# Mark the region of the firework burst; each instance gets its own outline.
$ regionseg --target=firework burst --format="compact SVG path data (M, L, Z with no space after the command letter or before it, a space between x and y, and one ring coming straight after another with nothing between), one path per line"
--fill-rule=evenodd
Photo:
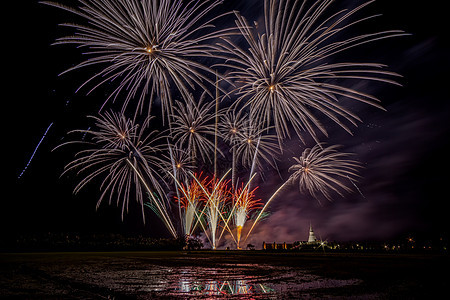
M277 139L275 135L268 134L269 128L261 129L253 124L246 114L243 114L241 110L237 112L233 110L225 113L219 125L221 135L224 141L229 145L232 156L232 185L234 188L236 181L236 173L238 166L251 169L250 176L252 176L252 172L255 166L261 169L264 161L274 167L275 165L274 157L280 152L279 145L276 143Z
M274 126L279 140L289 136L291 126L301 139L303 132L307 132L318 142L317 130L327 135L326 129L319 120L319 115L323 115L332 120L340 126L350 132L346 122L356 125L360 119L346 107L339 104L339 99L344 98L363 102L381 108L376 98L362 92L336 84L336 80L349 79L380 81L396 84L391 78L397 74L383 70L384 65L373 63L341 62L329 62L329 59L339 53L366 43L397 36L404 35L402 31L394 30L371 33L342 38L349 28L374 17L370 16L352 21L353 16L373 1L369 1L351 10L342 10L337 13L326 15L333 0L319 0L314 2L290 0L283 1L265 0L265 15L263 27L252 27L243 16L236 12L236 23L248 46L247 50L241 48L228 38L222 45L228 59L225 66L233 68L229 78L240 84L236 90L238 97L235 103L236 107L240 104L249 109L250 118L261 127Z
M189 152L181 149L176 145L171 144L168 142L167 144L169 155L165 154L163 156L163 173L167 175L163 177L172 183L176 183L175 179L182 183L186 183L190 179L191 179L194 172L195 168L192 162L191 156Z
M147 117L140 126L122 114L107 112L97 117L92 117L96 123L92 130L77 130L73 131L85 134L88 141L69 142L64 144L81 143L89 147L77 153L74 160L67 165L63 174L73 170L78 170L77 174L87 173L75 188L74 193L78 192L93 179L103 177L101 188L102 192L97 204L97 208L109 193L109 205L115 197L117 206L121 203L123 220L124 213L128 211L129 203L132 194L141 207L142 216L145 223L144 206L144 190L148 195L163 221L172 233L176 235L167 212L166 201L161 200L161 196L165 194L161 185L162 179L155 170L160 169L162 161L159 155L162 151L161 147L157 145L158 139L156 130L146 134L151 117Z
M279 152L279 145L277 142L277 138L275 135L267 134L268 128L261 128L255 124L250 119L246 119L245 124L240 131L233 147L235 148L237 160L240 160L242 167L250 168L254 165L260 168L262 167L262 160L273 166L275 165L274 158Z
M86 53L91 57L65 72L89 66L101 66L101 70L85 82L82 86L92 81L100 81L92 89L111 81L118 79L120 83L103 105L111 98L116 99L123 91L123 109L136 95L138 99L136 113L147 105L149 110L155 93L162 101L163 116L172 114L172 83L185 100L190 99L190 90L199 85L207 91L205 84L213 87L214 83L206 74L215 74L212 70L197 61L197 57L212 57L215 46L207 42L227 34L228 30L214 32L212 22L221 16L206 20L208 14L223 1L190 1L185 5L184 1L168 0L153 1L149 0L89 0L81 1L79 9L67 7L57 3L45 1L43 3L58 7L80 16L88 25L68 24L63 25L75 28L75 34L57 39L56 44L72 44L88 49Z
M214 154L215 146L212 140L216 133L215 130L215 116L214 111L215 103L205 101L206 94L204 92L198 103L191 101L182 102L180 101L176 101L175 109L176 113L172 115L173 119L171 134L177 146L181 149L185 149L190 154L192 163L198 162L199 157L204 162L212 162L211 156Z
M358 169L362 166L356 161L349 159L350 154L338 152L336 145L325 147L321 144L317 144L312 148L305 149L300 157L293 157L296 163L289 168L289 171L294 173L290 176L289 180L293 182L298 181L300 192L307 192L316 198L321 194L331 201L331 193L335 192L342 196L342 191L350 191L352 190L339 179L349 179L352 183L358 176Z

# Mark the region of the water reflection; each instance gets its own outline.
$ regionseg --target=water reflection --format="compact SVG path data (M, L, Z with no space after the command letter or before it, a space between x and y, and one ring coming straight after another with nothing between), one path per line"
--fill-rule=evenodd
M273 267L267 266L238 264L232 265L223 264L216 268L194 267L180 268L168 276L167 286L161 288L168 290L168 295L175 297L180 297L193 296L218 298L229 296L246 299L250 298L276 299L284 295L295 293L304 293L308 294L311 291L322 289L339 288L360 284L362 280L356 279L336 279L326 278L312 274L304 270L300 270L287 267Z
M81 267L78 265L70 267L65 266L60 268L53 267L47 270L42 270L56 278L63 278L68 281L95 287L95 290L104 289L113 292L118 298L122 296L149 299L160 297L174 299L183 299L191 297L198 298L215 298L232 297L236 299L286 299L296 295L305 296L322 289L337 289L360 284L362 280L356 279L340 279L328 278L314 274L302 269L287 267L252 264L233 264L219 263L215 266L196 266L192 265L173 267L149 263L133 262L126 260L120 261L116 260L115 265L107 264L87 264Z
M208 296L227 295L237 295L260 294L273 293L274 289L266 285L262 284L252 283L251 281L243 279L236 279L220 281L212 280L202 282L200 281L191 281L183 277L180 281L180 287L179 292L183 293L194 294L199 294Z

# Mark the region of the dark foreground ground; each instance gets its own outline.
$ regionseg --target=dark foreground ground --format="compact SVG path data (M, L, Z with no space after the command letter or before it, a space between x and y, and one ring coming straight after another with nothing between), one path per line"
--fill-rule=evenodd
M0 254L0 294L2 298L33 299L174 299L198 298L269 299L361 298L366 299L427 299L447 295L447 286L449 282L449 260L447 255L420 254L304 253L269 253L257 251L200 251L195 252L89 252Z

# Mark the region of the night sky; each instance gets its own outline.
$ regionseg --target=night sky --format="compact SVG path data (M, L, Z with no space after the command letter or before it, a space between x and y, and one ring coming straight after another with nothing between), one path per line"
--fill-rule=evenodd
M259 245L263 241L291 241L307 239L309 224L313 224L317 236L323 239L336 240L387 239L410 233L441 234L447 226L447 211L450 159L448 155L450 121L449 72L448 19L443 1L376 0L364 14L383 13L373 31L385 29L401 29L412 35L371 44L349 53L350 59L383 63L389 65L388 69L403 75L399 80L403 87L371 82L352 82L357 88L381 98L385 111L357 103L352 109L364 122L353 129L353 137L337 126L327 126L330 138L322 140L330 144L341 144L343 151L356 153L355 158L364 164L361 180L356 183L358 190L344 198L336 197L331 203L325 200L320 202L299 193L297 186L286 188L270 207L271 216L257 227L251 241ZM3 235L39 232L106 232L139 233L155 237L168 235L162 224L156 220L143 225L139 210L131 208L123 223L120 218L120 209L105 203L96 212L95 207L99 195L98 186L92 185L75 196L71 193L79 178L72 175L60 177L63 167L74 157L70 149L50 151L66 140L68 131L89 126L86 115L96 114L109 87L100 88L87 97L85 89L75 94L75 90L95 72L94 68L69 73L62 76L57 75L82 60L81 51L72 46L50 46L55 39L71 33L57 24L74 21L74 17L57 9L29 0L14 2L8 10L14 20L3 26L7 33L3 46L6 83L4 80L3 101L6 105L3 116L7 137L2 143L6 181L3 181L1 215ZM263 11L263 1L237 1L225 1L226 9L237 9L250 20L257 20ZM305 146L295 139L286 143L286 151L279 163L281 177L285 180L289 175L287 170L293 161L291 157L300 155ZM274 190L283 182L276 171L269 170L261 184L259 198ZM45 131L54 122L25 173L18 178ZM355 1L337 1L344 6ZM313 141L307 139L306 146L313 147ZM76 1L59 1L70 4Z

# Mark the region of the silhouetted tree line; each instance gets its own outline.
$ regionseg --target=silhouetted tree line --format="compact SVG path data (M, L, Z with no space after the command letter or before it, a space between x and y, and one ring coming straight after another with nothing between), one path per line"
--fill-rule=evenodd
M183 238L178 239L168 238L151 238L140 235L132 236L126 236L121 234L105 233L80 234L76 233L36 233L34 234L27 234L1 239L0 244L0 251L5 252L52 251L121 251L132 250L136 251L159 250L182 250L186 245L187 241Z

